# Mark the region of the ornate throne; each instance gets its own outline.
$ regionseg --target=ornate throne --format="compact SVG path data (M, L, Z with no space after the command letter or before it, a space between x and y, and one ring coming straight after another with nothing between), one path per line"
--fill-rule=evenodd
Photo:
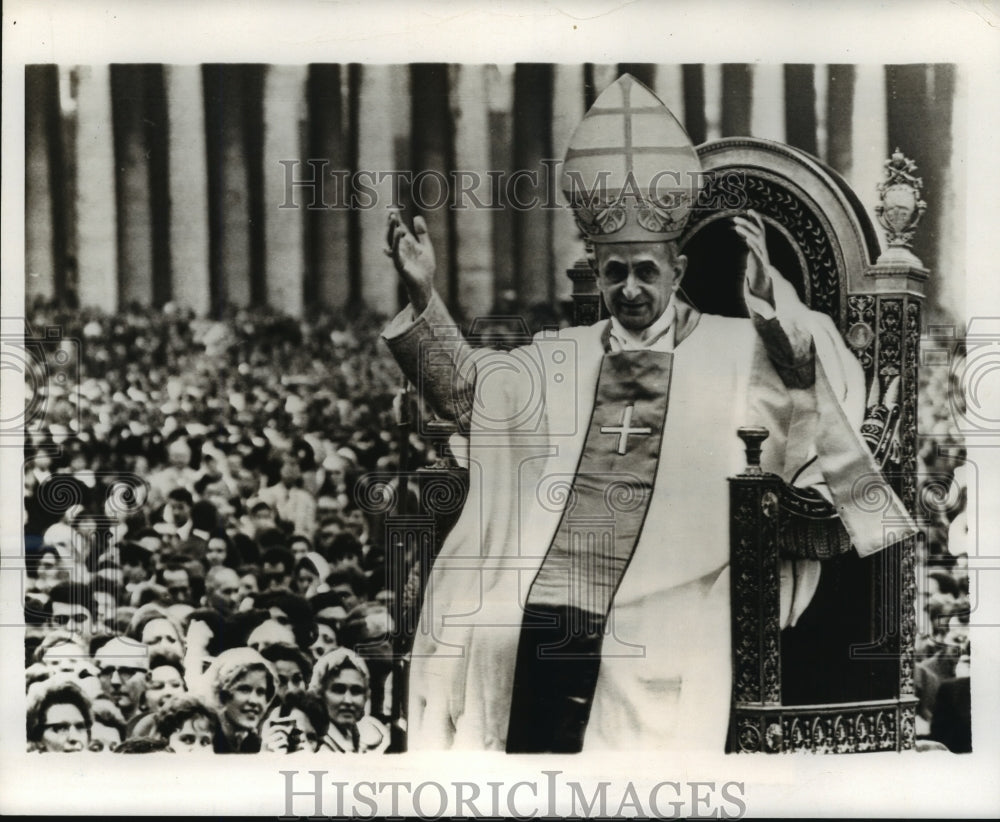
M813 751L839 753L913 749L916 701L913 690L915 548L912 539L901 540L871 557L860 558L844 540L825 557L818 590L794 628L779 628L779 569L788 530L811 535L818 544L840 527L830 505L790 491L778 477L762 473L758 462L761 447L767 449L766 432L758 428L733 431L747 442L747 468L730 479L733 685L729 748L731 752ZM697 150L709 180L680 244L689 260L684 295L704 312L739 316L743 311L740 281L744 248L725 218L751 207L764 217L770 258L809 307L829 315L864 369L869 409L861 431L889 482L912 514L915 506L917 367L922 305L928 272L907 248L923 207L912 164L897 151L887 163L878 216L887 233L888 247L883 253L872 223L854 192L836 172L794 147L754 138L730 138L703 144ZM464 474L442 459L434 469L418 471L412 488L401 487L374 506L385 519L387 550L400 553L395 583L398 635L394 722L395 750L405 750L405 691L408 653L427 573L465 498ZM601 318L603 306L591 266L583 259L572 267L574 324L590 324ZM443 452L452 424L430 421L423 427ZM391 505L389 501L411 498L413 504Z
M733 684L729 750L733 752L854 752L900 750L914 747L913 645L915 632L913 540L906 539L867 559L844 550L824 560L818 591L794 628L779 629L779 570L782 536L789 529L816 535L835 527L832 508L789 491L777 476L761 473L758 449L767 447L765 429L740 429L747 446L748 467L731 481L731 537ZM869 401L862 433L897 494L912 513L915 505L917 365L923 289L928 273L907 247L923 207L912 165L898 151L886 165L888 177L879 187L884 202L877 210L890 242L884 254L869 216L843 178L810 155L786 145L754 138L730 138L703 144L697 151L710 180L680 242L689 261L684 294L703 312L740 316L743 312L739 274L743 246L725 219L749 207L763 215L772 262L793 284L806 305L831 317L864 369ZM576 323L598 320L602 307L593 274L583 261L570 270Z

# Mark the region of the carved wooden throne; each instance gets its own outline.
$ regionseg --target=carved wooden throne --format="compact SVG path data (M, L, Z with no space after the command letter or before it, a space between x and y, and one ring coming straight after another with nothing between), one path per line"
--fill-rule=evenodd
M835 526L830 508L789 492L777 476L762 474L753 453L763 434L745 430L740 433L748 443L748 468L731 480L731 557L734 683L729 750L736 752L851 752L901 750L914 747L913 647L914 545L908 539L864 560L851 550L825 560L816 596L794 628L779 629L779 535L787 528L816 533ZM881 255L878 237L858 198L838 174L804 152L782 144L751 138L731 138L704 144L697 150L710 179L681 242L689 263L683 286L686 297L704 312L743 315L740 263L744 247L726 219L748 207L763 215L772 263L791 281L806 304L832 318L863 367L869 391L868 415L862 432L897 493L912 513L915 501L917 368L925 269L906 247L923 205L912 165L897 153L887 165L888 178L880 187L885 205L879 213L891 245ZM602 309L592 273L580 263L567 273L573 279L576 322L596 321ZM892 223L889 210L910 198L912 207L895 213L904 223Z

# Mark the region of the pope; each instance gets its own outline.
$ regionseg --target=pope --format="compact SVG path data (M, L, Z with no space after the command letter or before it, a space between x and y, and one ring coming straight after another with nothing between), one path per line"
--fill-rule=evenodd
M417 216L411 233L396 211L388 216L387 249L411 302L382 333L399 365L439 415L456 422L466 439L471 488L459 521L446 540L429 578L413 650L408 718L410 750L452 748L539 752L662 749L724 750L731 690L729 591L728 479L744 466L737 428L751 424L769 429L762 468L830 502L839 511L845 542L864 555L882 549L883 529L844 492L858 469L878 473L857 431L864 412L864 375L828 317L809 310L769 261L764 220L753 211L728 215L747 249L743 288L747 319L702 314L682 296L687 260L676 245L696 198L701 169L697 154L677 120L649 90L627 74L603 92L574 133L563 168L563 189L592 250L597 283L610 317L590 326L540 333L530 344L505 353L466 345L432 285L436 259L425 222ZM782 624L792 624L807 606L818 582L818 562L788 558L781 570Z

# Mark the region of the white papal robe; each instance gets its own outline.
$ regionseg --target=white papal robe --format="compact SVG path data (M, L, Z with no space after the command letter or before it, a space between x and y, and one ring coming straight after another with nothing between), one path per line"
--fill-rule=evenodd
M784 280L775 280L775 307L784 335L771 353L779 361L792 349L809 352L806 369L816 374L812 385L791 389L772 364L758 331L767 316L751 320L700 314L677 300L674 328L653 345L673 352L671 385L652 497L639 540L608 614L598 679L583 750L724 749L731 695L728 479L746 464L738 427L758 424L770 430L762 454L763 469L827 493L824 467L836 472L870 458L857 432L864 410L864 376L827 317L807 310ZM610 321L535 336L533 343L510 352L475 351L463 345L437 297L420 318L405 308L384 333L403 369L441 412L461 418L465 406L471 490L459 520L436 559L426 590L412 657L408 725L410 750L451 748L505 750L515 661L525 598L570 500L569 490L583 449ZM816 562L786 562L782 574L782 619L792 622L807 605L819 576ZM832 495L860 553L870 553L882 546L875 520ZM438 371L452 369L450 386L443 388ZM449 409L447 391L463 396Z

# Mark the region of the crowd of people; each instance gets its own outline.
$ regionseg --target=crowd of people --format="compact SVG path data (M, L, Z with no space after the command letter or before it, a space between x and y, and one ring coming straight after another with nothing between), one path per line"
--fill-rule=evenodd
M317 751L384 752L392 740L394 632L408 560L403 545L387 545L381 521L403 453L409 471L435 461L435 449L401 426L394 410L401 376L376 340L382 322L362 314L339 326L328 316L300 322L262 310L240 311L220 321L198 320L182 309L128 310L112 316L84 310L70 312L39 306L31 323L61 330L36 350L46 379L29 386L25 479L27 738L31 750L278 752ZM382 494L364 484L374 476L383 478Z
M383 520L400 464L410 472L436 461L435 446L399 424L399 371L377 338L384 319L357 312L349 318L290 319L262 309L241 310L221 320L200 319L172 305L160 310L132 308L114 315L37 305L30 314L34 329L59 328L59 335L40 334L43 378L30 384L24 481L25 631L28 747L37 751L385 752L392 749L402 681L393 660L413 556L387 540ZM919 556L917 683L921 735L952 750L968 750L969 580L963 556L970 515L962 472L961 439L949 428L948 377L930 369L921 386L922 476L949 476L951 484L930 516Z
M924 529L924 540L918 543L916 604L918 633L915 651L914 688L918 701L916 731L922 746L944 748L960 754L972 751L971 714L971 644L969 635L970 617L975 605L970 584L969 555L975 553L977 501L962 436L957 423L965 414L962 380L965 364L960 351L960 359L946 366L922 368L921 373L918 430L921 434L918 458L918 509Z

